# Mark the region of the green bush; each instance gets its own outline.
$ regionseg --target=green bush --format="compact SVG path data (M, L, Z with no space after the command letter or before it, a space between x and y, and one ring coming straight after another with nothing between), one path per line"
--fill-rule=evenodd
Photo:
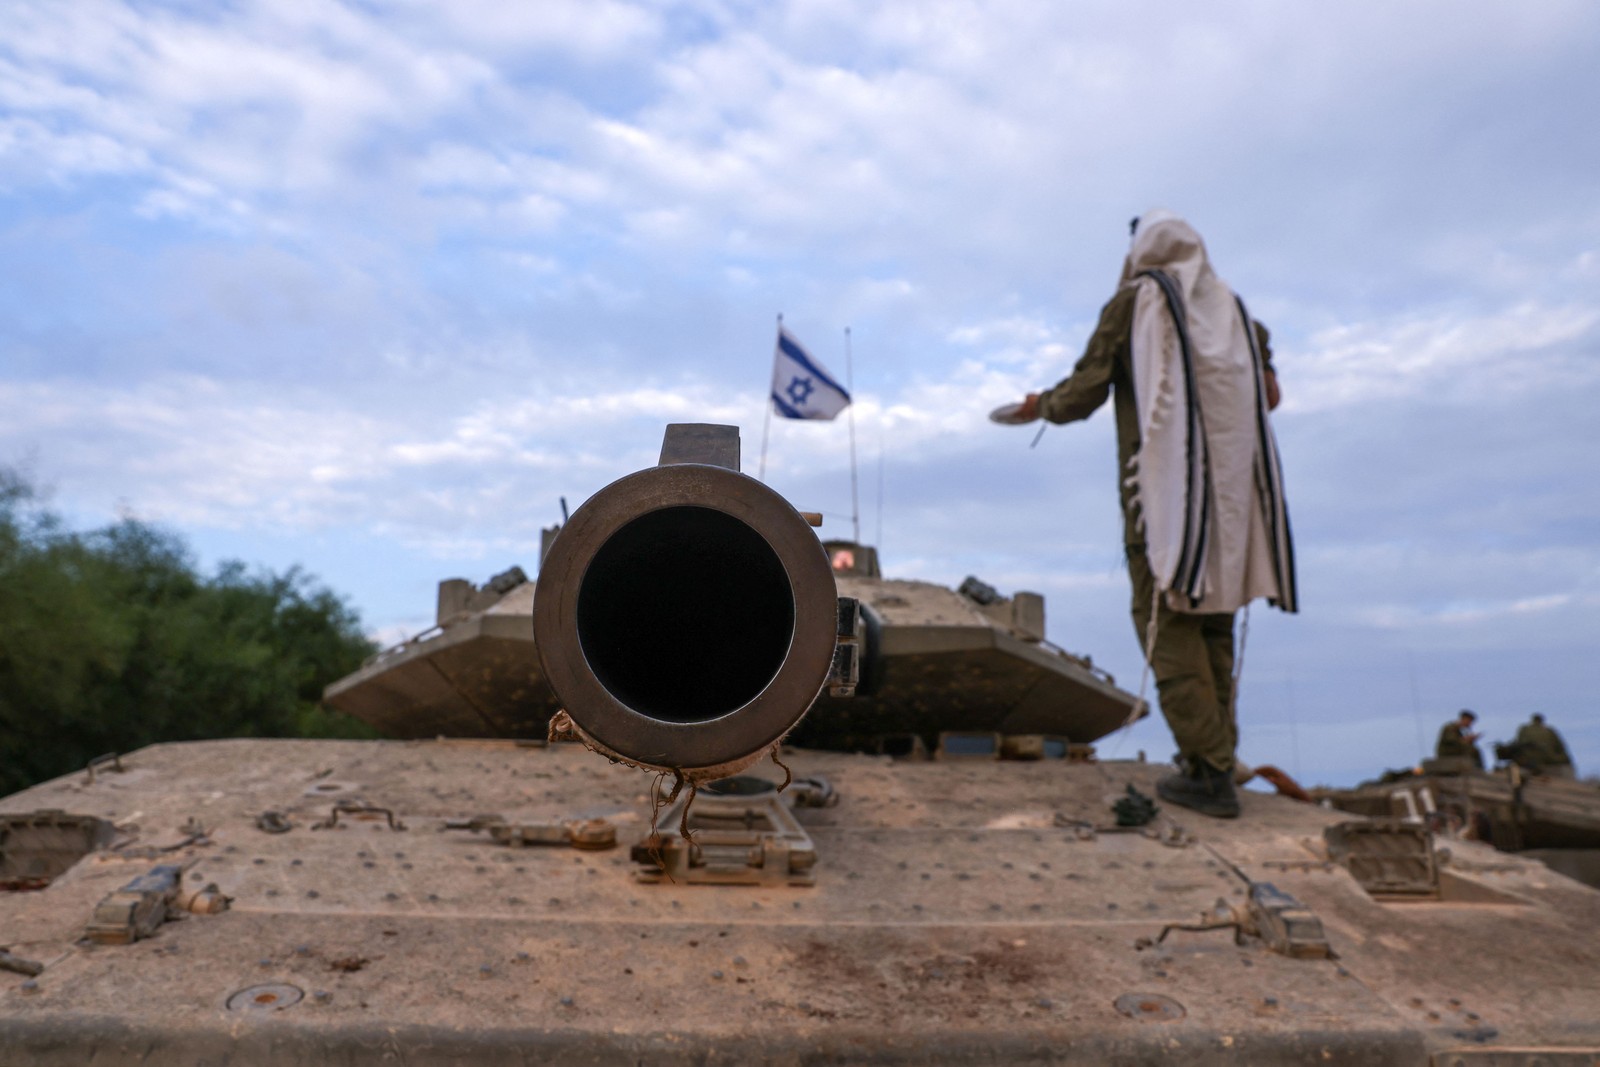
M96 755L163 741L224 737L373 737L377 734L350 717L319 707L323 686L355 669L372 650L354 611L339 597L294 567L282 575L225 562L210 578L201 575L181 538L131 518L89 533L67 531L56 517L40 507L29 484L14 472L0 468L0 795L81 767Z

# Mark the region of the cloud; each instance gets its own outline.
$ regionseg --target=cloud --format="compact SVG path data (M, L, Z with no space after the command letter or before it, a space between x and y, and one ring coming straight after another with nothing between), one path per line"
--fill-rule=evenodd
M310 389L287 389L189 376L158 379L131 389L98 387L82 382L0 383L6 450L19 453L29 442L52 441L48 469L73 489L70 496L78 509L109 511L113 500L126 500L140 513L171 523L212 528L272 527L309 533L345 524L389 532L415 544L446 543L468 529L529 528L525 507L505 504L520 493L552 500L571 483L598 485L654 461L661 425L669 421L730 421L756 405L751 397L736 401L721 390L691 384L678 389L628 387L488 402L426 422L370 414ZM588 449L624 429L637 444L617 455Z
M1412 630L1437 625L1460 627L1487 623L1501 625L1516 617L1544 614L1573 604L1574 596L1568 592L1499 601L1478 600L1449 602L1434 610L1413 605L1383 604L1359 610L1355 617L1365 624L1388 630Z
M115 139L98 133L56 133L39 121L0 118L0 163L4 163L0 189L35 182L62 184L70 178L82 175L116 175L142 172L149 169L148 161L142 152Z
M20 3L9 9L5 57L29 89L5 94L8 108L47 117L59 134L115 141L127 157L151 160L152 195L184 218L204 217L203 211L180 206L211 187L226 190L220 195L257 197L301 189L327 189L350 175L355 153L379 129L424 123L492 76L489 66L462 53L432 52L399 39L380 23L333 2L248 7L240 20L188 18L175 9L139 9L104 0L64 8ZM91 176L97 170L79 166L78 175Z
M1130 214L1167 202L1196 221L1226 276L1271 326L1287 399L1278 417L1307 595L1303 618L1255 617L1247 719L1283 732L1286 703L1330 732L1302 739L1355 767L1368 708L1409 707L1406 646L1424 705L1548 698L1576 709L1586 691L1571 645L1595 636L1600 508L1588 462L1600 447L1599 208L1600 130L1582 108L1599 90L1600 9L1579 0L1511 10L1493 3L1357 1L1308 13L1237 0L1199 10L1013 0L589 3L235 4L14 1L0 51L0 457L32 453L78 515L112 515L119 500L226 546L275 532L286 563L304 559L393 624L414 614L391 590L525 552L557 507L653 460L666 420L739 422L754 467L775 312L837 373L851 328L862 521L893 573L957 582L966 574L1049 594L1052 636L1137 680L1139 663L1127 616L1110 415L1044 435L990 426L986 411L1067 373L1112 289ZM853 510L847 426L772 425L767 477L839 531ZM381 579L348 563L387 550ZM1161 752L1157 722L1129 742Z
M1536 391L1594 385L1600 375L1591 353L1600 346L1600 311L1591 304L1550 305L1529 301L1483 313L1464 313L1457 307L1326 329L1309 337L1306 349L1297 354L1293 373L1300 379L1285 400L1286 412L1312 412L1374 403L1407 403L1422 395L1436 402L1465 403L1504 395L1507 390Z
M1402 172L1384 164L1405 146L1374 145L1392 129L1440 131L1478 164L1526 160L1522 174L1590 173L1575 163L1597 146L1579 133L1510 151L1513 127L1463 137L1452 129L1485 114L1538 114L1542 109L1489 107L1562 77L1596 19L1582 4L1547 4L1536 17L1462 19L1458 7L1353 5L1306 32L1302 17L1243 6L1149 22L1124 12L1033 3L811 4L744 10L681 4L402 5L382 15L335 2L249 6L210 19L187 9L100 1L72 6L18 3L1 50L5 107L50 131L51 182L136 167L149 186L133 201L146 217L307 240L336 213L380 244L409 232L421 248L442 232L546 234L669 259L717 252L774 261L817 255L852 266L919 263L906 282L940 306L954 288L988 300L1028 273L1031 297L1108 278L1118 242L1101 204L1120 217L1156 200L1189 200L1220 234L1281 232L1286 244L1359 261L1397 252L1447 272L1483 259L1448 255L1447 226L1420 212L1421 240L1344 248L1348 233L1398 227L1370 211L1426 197L1433 206L1504 186L1504 172L1440 185L1420 152ZM1245 213L1235 192L1263 150L1273 150L1278 171ZM1503 236L1529 220L1523 205L1482 217L1482 229ZM1181 186L1162 176L1172 155L1189 159ZM1261 251L1261 270L1282 275L1285 252Z
M471 53L512 58L532 56L567 59L597 66L644 56L658 43L664 30L661 12L642 5L603 0L543 0L536 11L491 0L461 0L444 6L421 0L405 0L388 13L392 19L399 14L414 26L414 37L445 42Z

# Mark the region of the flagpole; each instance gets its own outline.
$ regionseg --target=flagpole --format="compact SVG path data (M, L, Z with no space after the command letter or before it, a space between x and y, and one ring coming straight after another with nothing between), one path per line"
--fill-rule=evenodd
M773 404L771 398L771 383L769 374L768 396L764 398L765 415L762 442L758 472L758 480L764 484L764 477ZM782 323L782 313L777 314L777 327L781 335Z
M854 540L859 546L861 540L860 526L856 437L855 402L853 379L853 364L851 348L851 329L847 325L845 332L847 390L850 394L849 413L850 461L852 496L852 516Z

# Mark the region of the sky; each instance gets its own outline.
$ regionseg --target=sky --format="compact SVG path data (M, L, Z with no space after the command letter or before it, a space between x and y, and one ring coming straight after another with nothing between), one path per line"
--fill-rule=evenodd
M1600 7L1588 0L1351 0L1338 4L1073 0L672 0L141 2L0 0L0 463L23 470L69 520L87 528L130 514L182 534L207 568L232 557L279 570L298 563L351 601L374 636L391 642L431 624L436 581L535 566L540 531L613 479L653 463L667 422L738 424L748 473L759 465L777 315L816 358L852 384L862 539L879 543L887 575L1045 593L1050 637L1138 688L1141 660L1127 612L1110 411L1044 433L989 424L988 410L1067 375L1116 283L1131 216L1160 205L1202 232L1217 270L1269 327L1285 401L1275 414L1300 562L1301 614L1254 606L1244 636L1240 758L1279 765L1308 783L1348 784L1417 761L1459 707L1477 710L1486 739L1506 738L1535 710L1563 732L1583 773L1600 765L1600 128ZM825 512L825 537L852 533L850 423L773 423L765 477L799 508ZM1102 744L1102 753L1168 758L1173 745L1158 717Z

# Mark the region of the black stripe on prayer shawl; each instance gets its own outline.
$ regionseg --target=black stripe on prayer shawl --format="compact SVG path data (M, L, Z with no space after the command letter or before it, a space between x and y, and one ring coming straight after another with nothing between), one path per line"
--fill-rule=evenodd
M1185 528L1177 573L1174 577L1174 588L1196 605L1203 596L1210 527L1210 474L1201 404L1195 376L1193 352L1188 332L1186 314L1176 283L1162 271L1152 269L1139 273L1155 280L1163 293L1177 333L1184 370L1188 419L1187 448L1188 464L1185 509Z
M1258 443L1256 470L1257 485L1263 499L1263 510L1272 548L1274 568L1280 596L1272 602L1282 610L1291 613L1298 612L1298 595L1293 543L1283 485L1280 461L1268 415L1269 409L1265 385L1265 361L1258 345L1253 322L1242 299L1235 294L1235 301L1240 313L1251 354L1256 386Z

